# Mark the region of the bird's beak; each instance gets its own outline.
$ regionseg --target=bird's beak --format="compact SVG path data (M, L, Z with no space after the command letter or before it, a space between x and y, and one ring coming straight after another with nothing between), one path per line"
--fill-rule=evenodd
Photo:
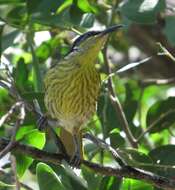
M101 34L102 36L116 31L121 28L125 26L121 24L119 25L112 26L102 31Z

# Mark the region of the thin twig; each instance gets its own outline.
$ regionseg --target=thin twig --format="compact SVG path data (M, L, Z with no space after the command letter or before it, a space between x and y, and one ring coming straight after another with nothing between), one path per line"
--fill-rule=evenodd
M83 137L90 140L99 147L101 147L101 148L110 152L117 163L122 167L126 165L125 161L121 158L118 152L103 140L96 137L88 133L87 133L83 135Z
M7 113L0 118L0 128L7 120L8 119L12 116L13 113L14 115L15 110L21 106L21 102L16 102L10 109Z
M141 180L143 180L148 183L152 184L157 187L167 190L174 190L175 184L175 180L160 176L153 173L142 170L143 169L134 168L130 166L126 166L118 168L109 167L100 165L96 163L93 163L88 161L82 160L81 163L94 171L103 175L110 176L123 177L136 179ZM69 163L69 160L66 160L67 158L62 154L51 153L32 147L16 142L15 146L13 147L13 151L22 153L33 158L34 159L39 160L43 162L47 162L52 163L56 165L60 165L60 164L63 159L65 160ZM10 141L1 138L0 141L0 150L4 148L9 142Z
M20 111L20 113L18 119L17 119L15 124L14 126L13 133L11 137L11 139L9 143L0 153L0 159L4 156L9 152L10 152L16 142L15 143L16 134L20 126L24 121L25 117L25 107L23 102L21 102Z
M11 166L14 177L16 190L20 190L20 183L18 179L16 165L16 159L12 154L10 157L11 162Z
M144 86L155 85L164 85L175 84L175 77L171 78L163 79L146 79L142 81L140 81L141 86L146 87Z
M133 146L135 149L137 146L137 145L136 141L131 132L129 128L129 125L126 118L125 114L121 105L113 88L112 79L113 78L109 77L108 82L108 88L111 102L116 112L117 116L120 120L120 122L124 131L125 132L128 139L132 147ZM107 42L103 50L104 60L104 61L106 65L108 75L112 74L111 73L111 70L109 64L106 53L107 53Z
M20 181L20 186L27 190L35 190L33 189L27 185L21 182Z
M137 146L137 145L136 141L129 128L129 125L122 107L119 101L116 93L113 87L112 80L112 79L113 78L109 77L108 82L108 89L111 102L116 112L117 116L120 120L121 125L132 147L136 148ZM106 66L108 77L111 73L111 69L108 60L107 56L107 52L108 40L105 44L103 51L104 62ZM116 6L118 3L118 1L116 1L113 5L111 11L110 19L108 25L108 26L112 25L113 20L115 15L115 10Z

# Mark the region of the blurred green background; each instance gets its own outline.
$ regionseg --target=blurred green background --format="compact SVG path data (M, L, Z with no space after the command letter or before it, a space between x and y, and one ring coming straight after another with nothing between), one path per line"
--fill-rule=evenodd
M67 54L76 36L90 30L100 30L112 25L121 23L125 25L124 29L111 35L108 45L107 57L113 72L131 63L140 61L148 57L152 56L147 62L124 72L116 74L112 77L114 87L122 105L131 130L138 143L138 148L134 149L128 142L125 134L109 98L106 82L107 73L102 53L99 57L99 63L102 81L102 88L98 103L97 113L87 125L89 130L95 135L105 140L114 148L118 148L122 156L128 164L174 179L175 173L174 167L175 163L175 126L175 60L172 56L175 52L175 2L171 0L58 0L0 0L0 116L0 137L10 138L18 113L18 109L6 122L2 122L3 117L18 100L13 90L9 91L8 87L13 84L16 90L23 99L30 104L37 99L43 112L46 112L43 100L44 95L43 80L45 72ZM159 190L153 186L138 180L117 178L99 175L84 167L74 173L67 165L61 166L52 165L48 163L41 163L20 153L15 153L17 168L17 175L21 184L21 189L46 190L77 190L141 190ZM16 135L16 139L28 145L51 152L55 152L55 146L49 135L39 131L36 125L37 115L26 110L26 116ZM92 161L113 166L117 166L110 154L102 151L89 141L84 141L85 153L85 158ZM17 189L14 185L14 178L8 154L0 162L0 190ZM164 47L169 52L169 56L160 55ZM162 44L161 49L157 42Z

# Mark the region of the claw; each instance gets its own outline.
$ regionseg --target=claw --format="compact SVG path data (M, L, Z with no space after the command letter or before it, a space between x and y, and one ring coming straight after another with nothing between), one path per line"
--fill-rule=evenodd
M43 131L45 130L48 125L48 120L46 116L42 115L43 116L39 116L41 117L37 120L37 124L38 130Z
M80 143L78 139L76 134L74 134L73 137L74 142L75 146L75 152L73 156L71 157L70 162L70 166L71 164L73 168L79 168L79 167L81 163L81 158L80 147L81 149Z
M77 152L71 157L70 161L70 165L72 165L72 168L79 168L81 162L81 158L79 153Z

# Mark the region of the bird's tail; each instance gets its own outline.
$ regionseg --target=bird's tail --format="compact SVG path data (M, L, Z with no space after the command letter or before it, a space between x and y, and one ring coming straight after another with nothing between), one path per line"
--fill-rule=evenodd
M60 138L66 150L67 154L71 157L74 155L75 151L75 145L72 134L66 131L65 129L61 128L60 134ZM80 145L81 149L80 147L80 154L82 160L83 158L83 153L82 138L82 134L81 130L78 134L78 138Z

